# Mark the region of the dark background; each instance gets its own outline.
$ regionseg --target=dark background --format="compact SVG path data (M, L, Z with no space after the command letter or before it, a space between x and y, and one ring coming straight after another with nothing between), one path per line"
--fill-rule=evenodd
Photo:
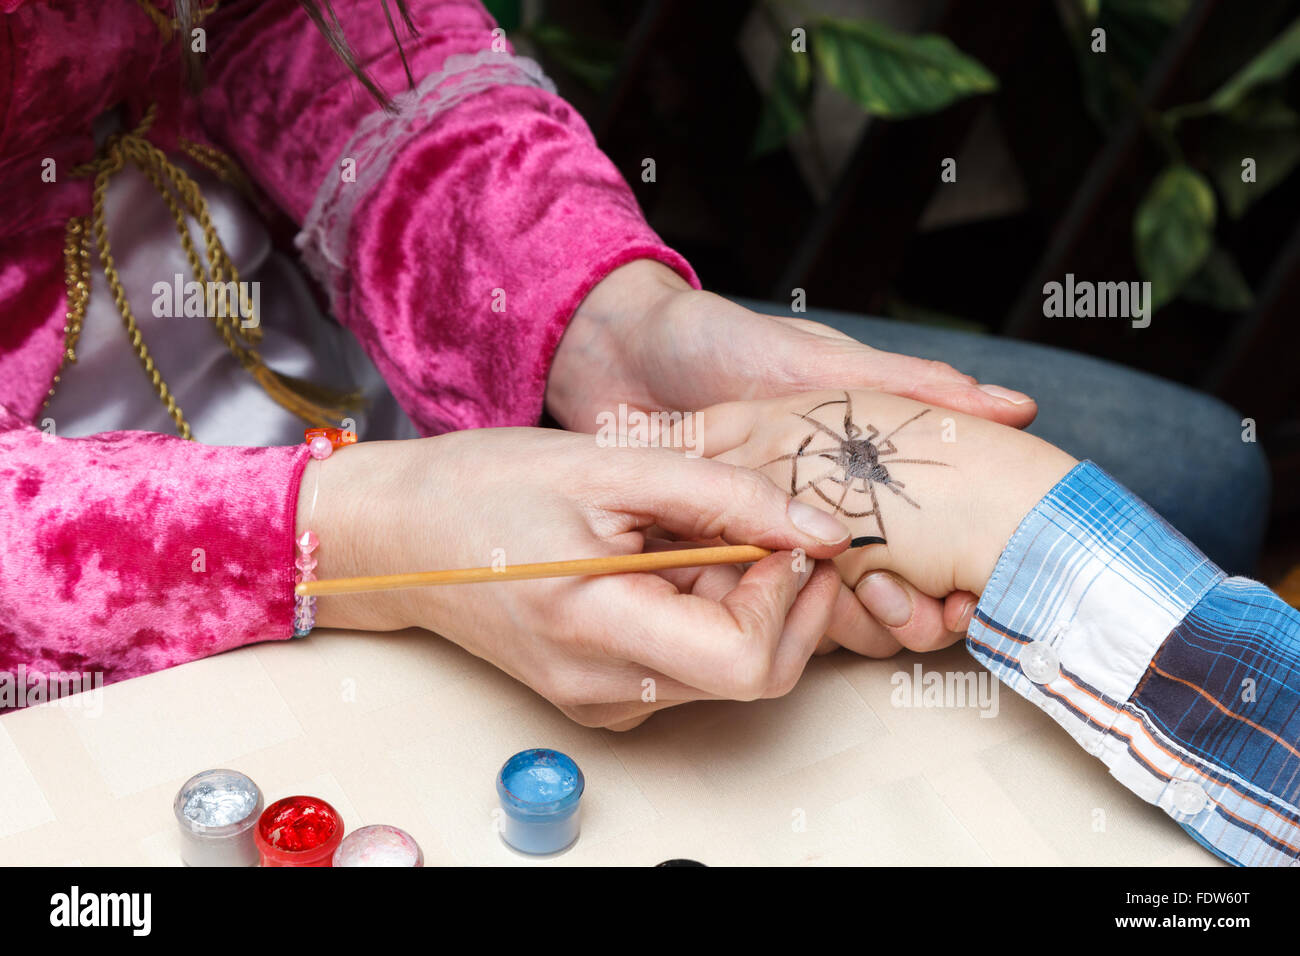
M549 0L533 5L489 0L493 11L522 51L538 57L630 182L654 229L693 263L709 289L789 303L793 287L805 288L809 306L892 316L1038 341L1103 357L1215 393L1254 420L1275 474L1274 509L1263 576L1276 586L1300 560L1300 351L1300 132L1292 128L1259 132L1194 118L1178 126L1176 150L1209 180L1226 136L1230 151L1286 165L1285 175L1235 218L1219 201L1214 241L1235 263L1252 301L1226 307L1212 295L1181 295L1157 311L1146 330L1117 319L1044 318L1042 285L1072 272L1079 280L1126 281L1142 279L1134 252L1134 212L1169 158L1155 119L1171 106L1204 100L1300 16L1300 4L1278 0L940 0L793 3L789 0ZM888 21L908 33L940 33L998 78L997 91L965 98L929 115L871 121L842 145L826 176L810 175L808 130L760 156L753 149L782 27L822 14ZM1069 17L1084 14L1108 29L1107 61L1121 79L1099 85ZM832 103L813 114L842 138L847 97L832 89ZM1300 106L1298 70L1271 85L1272 95L1293 110ZM958 157L959 183L940 183L940 158ZM942 189L961 191L939 216L935 204ZM641 163L654 157L658 181L642 182ZM767 68L754 65L766 41Z

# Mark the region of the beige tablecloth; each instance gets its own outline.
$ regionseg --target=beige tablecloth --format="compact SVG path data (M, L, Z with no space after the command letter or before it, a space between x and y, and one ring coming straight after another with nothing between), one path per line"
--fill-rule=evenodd
M918 662L925 672L984 674L959 645L940 654L871 661L842 652L813 661L797 689L786 698L752 703L698 703L661 712L636 731L620 734L578 727L525 687L435 635L415 631L382 635L320 631L305 640L259 645L102 689L98 708L44 703L0 718L0 864L179 865L179 840L171 802L182 781L204 768L231 767L251 775L270 801L296 792L321 796L339 808L349 829L378 822L401 826L420 842L428 865L648 865L680 856L711 864L1215 864L1174 822L1121 787L1044 714L1001 686L997 699L926 707L923 693L910 687ZM517 855L502 844L497 833L495 773L510 754L533 745L560 749L574 757L586 776L582 834L572 851L541 861Z

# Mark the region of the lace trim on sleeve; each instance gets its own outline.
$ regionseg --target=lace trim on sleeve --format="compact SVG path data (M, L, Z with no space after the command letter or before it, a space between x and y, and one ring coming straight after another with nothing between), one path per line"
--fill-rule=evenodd
M394 112L377 110L364 118L339 157L354 160L356 182L344 182L339 172L332 173L320 187L295 242L309 271L329 291L332 302L346 279L346 257L350 225L356 203L381 180L405 143L439 113L452 108L471 96L499 85L533 86L554 94L556 87L534 60L484 49L474 54L454 54L446 59L442 70L425 78L416 88L394 97Z

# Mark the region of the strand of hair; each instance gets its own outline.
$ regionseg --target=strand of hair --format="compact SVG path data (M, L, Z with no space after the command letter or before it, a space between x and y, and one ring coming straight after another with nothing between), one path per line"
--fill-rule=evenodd
M414 89L415 83L402 42L392 18L388 0L381 0L388 27L396 43L409 88Z
M375 83L368 73L357 62L351 47L343 33L342 28L330 0L298 0L299 4L324 36L331 47L349 69L362 83L370 94L387 110L391 112L395 110L391 100ZM328 22L321 5L328 14Z

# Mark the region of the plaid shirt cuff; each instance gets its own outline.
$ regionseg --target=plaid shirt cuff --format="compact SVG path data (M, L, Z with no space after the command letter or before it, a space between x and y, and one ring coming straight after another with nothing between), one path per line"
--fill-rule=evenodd
M1195 839L1231 863L1284 866L1300 860L1300 750L1300 616L1258 582L1229 578L1152 510L1094 464L1084 461L1065 476L1022 522L1004 552L970 622L967 644L970 652L1007 685L1051 715L1087 751L1101 759L1122 784L1178 821Z

